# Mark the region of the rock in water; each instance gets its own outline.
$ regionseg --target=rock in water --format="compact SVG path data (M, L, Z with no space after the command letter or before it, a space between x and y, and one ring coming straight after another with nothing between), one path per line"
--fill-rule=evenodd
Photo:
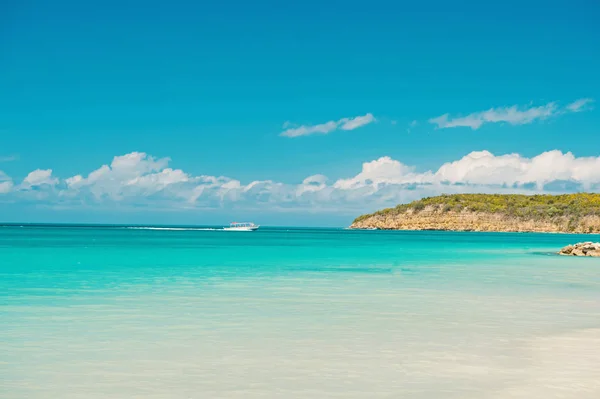
M563 255L571 255L574 249L574 246L572 245L568 245L560 250L560 254Z
M600 257L600 243L587 242L583 242L572 245L568 245L560 250L559 253L560 255L575 256L581 256Z

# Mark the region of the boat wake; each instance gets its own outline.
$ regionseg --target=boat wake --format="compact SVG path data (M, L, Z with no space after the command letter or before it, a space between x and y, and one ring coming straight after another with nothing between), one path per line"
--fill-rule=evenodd
M167 227L125 227L125 229L144 230L149 230L172 231L223 231L223 229L221 228L189 228Z

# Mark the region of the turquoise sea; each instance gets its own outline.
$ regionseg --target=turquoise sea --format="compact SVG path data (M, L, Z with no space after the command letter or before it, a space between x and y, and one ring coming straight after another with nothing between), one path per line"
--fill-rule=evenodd
M192 228L170 229L129 228L117 226L0 226L0 397L5 398L411 398L600 398L600 259L561 257L552 254L566 244L589 240L600 241L600 236L539 234L363 231L328 229L262 228L254 233L228 232Z

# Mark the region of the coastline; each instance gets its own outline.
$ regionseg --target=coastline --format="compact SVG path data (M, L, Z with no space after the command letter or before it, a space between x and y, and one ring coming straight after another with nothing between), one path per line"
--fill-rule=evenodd
M379 230L435 231L450 231L457 232L461 231L480 232L517 232L581 234L600 234L600 217L595 215L581 217L575 224L568 217L560 217L552 219L529 219L506 216L507 215L465 211L461 212L442 212L436 208L431 207L418 212L410 210L391 216L375 214L356 220L350 225L349 229L364 229L375 228Z
M544 231L516 230L463 230L441 229L430 228L426 229L424 228L420 229L400 228L383 228L369 229L349 226L343 229L345 230L360 231L387 231L394 232L392 231L401 232L441 232L464 233L487 233L510 234L545 234L552 235L550 234L563 235L581 235L600 236L600 233L588 233L568 231Z
M444 195L427 198L357 217L349 228L418 231L423 230L452 231L501 232L565 233L584 234L600 234L600 194L581 193L569 195L536 195L532 196L518 195L497 195L475 194Z

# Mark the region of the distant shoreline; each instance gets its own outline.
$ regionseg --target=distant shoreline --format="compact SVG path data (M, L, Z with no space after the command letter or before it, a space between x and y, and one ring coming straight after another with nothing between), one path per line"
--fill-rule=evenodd
M208 232L221 231L223 226L213 225L209 226L205 225L124 225L98 224L79 224L57 223L0 223L0 228L18 229L20 228L43 229L76 229L89 230L98 229L132 231L181 232ZM268 226L263 229L269 231L279 231L283 230L292 231L341 231L371 233L384 232L427 233L463 233L467 234L486 233L527 234L535 234L539 233L548 234L575 235L581 235L582 233L573 232L551 231L490 231L435 229L397 229L379 228L374 230L352 227L315 227L293 226ZM585 234L588 235L600 235L599 233Z
M600 232L596 233L583 233L563 231L522 231L500 230L461 230L439 229L407 229L385 228L379 228L375 230L370 230L362 228L349 227L347 230L354 231L375 231L398 232L441 232L464 233L495 233L518 234L549 234L572 235L599 235L600 237Z
M579 193L581 194L549 195L506 195L468 194L446 195L427 198L407 204L400 205L356 218L349 228L374 228L386 230L498 232L512 232L592 234L600 234L600 194Z

